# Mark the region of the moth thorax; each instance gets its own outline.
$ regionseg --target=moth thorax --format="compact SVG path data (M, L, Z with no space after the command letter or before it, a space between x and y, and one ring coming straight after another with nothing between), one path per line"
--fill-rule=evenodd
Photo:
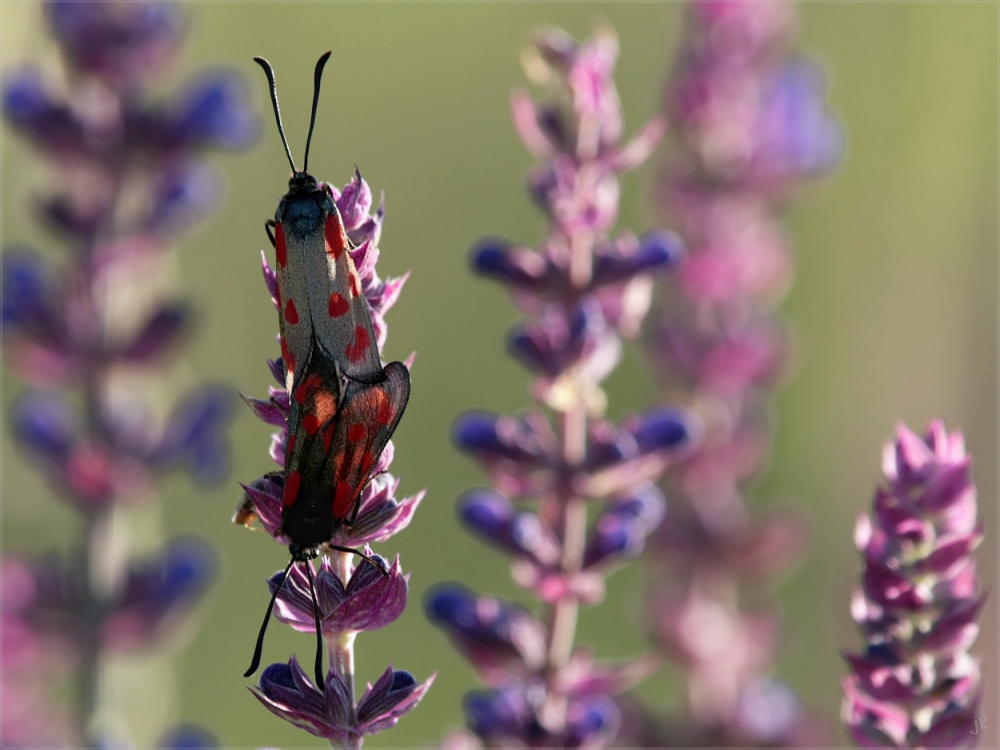
M304 238L315 234L322 241L322 233L325 221L331 210L329 196L317 189L309 191L290 192L286 195L279 208L277 221L282 224L286 232L298 237Z

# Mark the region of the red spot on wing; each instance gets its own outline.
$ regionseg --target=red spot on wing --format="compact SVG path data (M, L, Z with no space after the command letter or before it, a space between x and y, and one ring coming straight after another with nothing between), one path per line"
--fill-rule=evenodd
M338 211L334 210L328 217L326 221L324 235L326 250L334 259L338 259L348 246L348 240Z
M295 389L294 398L297 403L303 404L309 396L317 390L322 384L321 378L314 373L307 376L299 386Z
M296 441L296 436L293 434L288 437L286 448L286 454L289 455L293 454Z
M375 462L376 458L374 454L370 451L365 451L362 461L362 469L366 474L373 466Z
M285 269L287 261L287 251L284 233L282 224L278 223L275 228L275 243L276 259L280 268Z
M352 509L352 502L355 493L352 484L342 480L337 483L332 510L334 516L342 520L347 519Z
M352 296L356 298L361 296L361 289L360 280L354 268L352 266L350 273L350 289Z
M330 317L340 317L348 313L350 309L350 304L347 299L337 292L333 292L330 297L329 302L329 313Z
M320 421L318 417L315 413L310 413L305 416L302 421L302 425L308 435L314 435L319 429L320 425Z
M355 339L353 343L349 344L345 347L345 354L351 363L356 363L363 359L367 349L371 342L367 330L363 327L359 325L355 327Z
M301 481L301 474L297 471L293 471L288 474L285 483L283 497L283 506L288 507L294 504L298 494Z
M380 425L390 425L396 418L397 414L390 399L381 391L379 391L380 401L375 418L376 422Z
M356 423L349 426L348 431L348 440L352 442L360 442L366 439L368 432L367 428L364 424Z
M285 307L284 317L287 323L293 325L297 324L299 322L299 318L296 307L293 300L289 299Z
M289 373L294 373L295 365L295 360L288 347L286 339L282 338L281 343L281 351L286 370Z

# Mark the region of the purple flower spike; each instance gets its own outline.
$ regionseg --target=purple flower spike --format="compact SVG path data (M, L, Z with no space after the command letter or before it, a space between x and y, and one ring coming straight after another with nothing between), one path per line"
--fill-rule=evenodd
M156 502L155 481L178 467L203 482L220 482L230 470L226 430L233 413L231 390L197 385L174 406L162 400L169 390L150 382L167 370L201 320L189 301L160 282L148 285L181 233L219 207L221 176L205 155L212 150L244 148L255 138L257 116L237 73L195 74L171 100L160 99L157 77L178 53L185 25L182 6L167 0L98 3L46 0L40 5L62 69L50 70L27 64L4 72L2 117L30 154L51 172L39 190L27 185L28 207L56 243L40 251L14 246L3 254L3 339L5 364L44 395L15 395L12 423L17 442L53 487L55 497L81 515L72 562L28 565L36 594L8 627L5 597L4 632L16 632L29 622L62 650L59 658L73 669L71 678L22 679L14 691L9 678L0 679L5 714L0 745L94 747L120 743L103 718L120 713L108 701L106 660L117 651L155 648L188 615L207 587L216 567L211 550L195 540L177 540L144 560L133 559L136 536L122 507ZM181 729L162 738L163 747L212 746L208 736ZM147 515L140 539L156 539L155 513ZM66 718L47 698L57 684ZM170 709L171 691L159 690L156 703ZM41 675L45 659L38 655L35 667L17 670ZM132 728L118 723L114 731L128 737ZM6 657L0 673L10 674ZM148 716L127 717L146 724Z
M776 309L792 278L793 251L778 218L786 198L800 182L835 166L840 130L828 111L821 79L794 65L810 65L792 51L797 23L795 4L768 0L688 0L679 53L663 96L671 137L655 193L664 225L678 229L688 250L684 264L660 291L661 306L649 350L669 393L695 406L696 418L688 420L693 438L668 475L670 515L650 539L655 567L649 623L664 652L683 669L685 704L679 716L666 716L660 706L627 725L630 740L655 745L799 745L812 732L822 745L821 729L795 699L784 700L782 690L769 691L780 629L768 606L750 609L748 602L767 600L765 578L787 567L803 548L803 521L786 512L761 514L751 489L768 465L772 391L781 383L789 359L790 337ZM669 439L675 428L668 414L637 422L633 433L638 446ZM745 713L755 705L774 711L755 726ZM704 639L704 623L711 623L717 638ZM626 545L625 532L618 530L618 544Z
M657 230L640 238L628 229L614 230L619 213L620 176L648 158L665 129L660 118L646 123L631 140L623 140L622 110L612 75L618 56L617 39L605 28L583 43L554 28L538 33L527 71L547 88L540 102L519 91L512 96L513 122L527 149L540 160L528 173L528 193L544 215L547 232L534 248L501 238L486 238L475 244L470 261L474 272L505 284L515 305L526 315L508 339L508 351L530 370L533 403L518 416L469 413L456 420L452 439L484 468L493 487L464 494L458 511L469 530L511 557L511 578L540 603L537 617L517 607L452 586L442 588L428 598L427 611L493 690L468 694L465 705L470 729L486 746L597 747L611 742L620 726L613 696L629 687L625 682L582 666L573 640L579 609L602 601L606 576L614 564L639 553L662 512L662 499L648 489L689 441L693 429L680 411L653 411L614 424L605 417L609 403L601 385L621 362L622 338L638 337L652 300L653 276L674 269L684 256L683 244L676 234ZM588 535L589 505L606 508Z
M867 641L864 653L845 655L853 672L844 682L843 720L859 746L886 744L902 747L934 746L971 747L978 743L973 730L981 698L979 663L967 652L980 631L975 619L986 596L979 589L974 552L984 532L976 517L976 493L961 433L948 433L942 421L934 420L923 439L900 425L895 443L886 446L883 463L886 484L876 491L873 516L860 516L854 538L866 564L861 589L856 593L851 613Z

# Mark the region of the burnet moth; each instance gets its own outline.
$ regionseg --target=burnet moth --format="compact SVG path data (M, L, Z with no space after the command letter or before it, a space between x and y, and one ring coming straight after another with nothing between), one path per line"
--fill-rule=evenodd
M276 271L280 294L279 306L283 356L289 389L295 373L315 346L339 365L343 376L362 383L380 382L384 379L369 308L362 292L360 280L349 251L349 241L340 215L328 186L322 186L307 172L309 149L316 115L322 71L329 57L329 51L317 61L314 77L314 96L302 172L296 169L282 127L273 72L268 62L262 58L253 58L267 74L275 116L292 173L288 191L279 204L274 221L267 222L268 231L274 230L272 240L276 253Z
M363 295L344 225L329 188L307 173L308 154L316 116L323 67L331 53L320 56L315 68L312 110L302 170L297 170L283 129L273 72L266 59L254 58L266 73L277 125L292 172L288 191L279 203L274 220L266 223L275 248L279 317L286 385L290 402L280 534L289 540L290 560L270 600L246 677L251 676L260 665L265 631L278 596L294 563L303 562L310 584L317 638L315 673L318 688L323 689L321 627L310 561L327 548L359 555L386 575L381 566L359 550L334 544L333 537L343 525L353 525L360 505L360 497L374 466L398 424L410 395L409 370L400 362L381 363L368 303ZM234 521L249 525L256 513L246 503L238 509Z

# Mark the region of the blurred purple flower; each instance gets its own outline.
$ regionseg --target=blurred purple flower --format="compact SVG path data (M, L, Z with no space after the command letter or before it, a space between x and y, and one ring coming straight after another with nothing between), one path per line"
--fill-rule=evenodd
M610 233L617 220L620 174L637 166L648 156L664 131L661 120L648 122L631 141L622 142L622 114L612 75L618 54L616 38L606 29L580 44L556 28L538 33L528 69L552 94L538 103L521 91L512 96L513 121L527 148L541 161L528 174L528 191L547 219L548 233L535 250L498 238L483 239L472 249L472 270L505 285L526 319L512 330L507 348L531 372L534 404L519 416L472 412L457 419L453 431L454 442L481 464L493 487L466 492L459 504L460 517L473 533L510 556L513 579L541 603L542 615L450 584L439 587L426 600L427 613L471 663L491 690L470 693L464 702L467 721L477 740L455 736L457 745L600 747L613 741L619 727L619 712L612 697L649 672L645 667L620 669L593 661L586 650L573 644L578 607L602 600L607 575L618 564L638 554L664 514L664 497L650 485L681 454L698 429L681 410L650 409L610 423L602 384L621 360L621 338L637 336L651 302L652 276L675 269L685 252L677 235L659 230L639 238L628 230ZM588 530L588 503L603 508Z
M655 570L648 614L650 629L660 648L684 669L686 706L674 716L666 716L663 707L644 709L633 703L624 739L638 744L753 745L793 746L823 741L821 728L786 687L769 678L783 636L779 618L764 597L753 610L743 603L773 575L793 564L804 550L808 534L803 519L784 509L764 515L754 510L746 489L766 469L770 443L769 398L786 374L790 337L774 309L793 277L791 247L776 218L783 200L803 179L823 174L837 164L842 148L841 130L827 109L822 75L813 63L791 53L797 21L795 4L755 0L693 0L686 4L686 24L679 57L663 97L674 140L662 167L656 193L665 221L678 228L690 251L687 261L666 288L649 352L674 398L680 391L701 417L703 441L669 475L670 511L650 543ZM773 721L751 721L748 706L774 705Z
M886 446L883 461L885 484L875 491L872 514L859 516L854 539L865 563L860 587L850 608L867 644L862 654L845 654L852 672L844 681L843 718L855 743L862 747L972 747L979 743L974 728L981 698L979 662L967 652L980 631L976 619L986 597L978 582L974 553L985 533L977 517L976 489L970 475L971 464L961 433L948 433L942 421L934 420L922 438L900 425L895 442Z
M17 567L26 592L15 608L5 594L2 614L12 633L33 629L39 637L62 645L62 659L75 668L77 706L70 721L44 703L53 685L27 679L16 700L4 680L4 707L26 718L3 723L3 745L100 746L115 742L106 725L115 707L102 704L105 660L118 651L154 648L189 615L216 570L212 551L199 541L178 539L144 561L130 560L131 534L111 519L120 505L151 501L154 477L180 467L202 482L219 482L229 471L228 442L224 434L232 413L232 395L216 387L195 387L166 417L125 371L160 368L174 357L197 323L191 304L147 282L178 235L220 203L222 178L204 159L205 151L248 147L255 137L257 119L239 75L219 72L194 77L174 102L156 103L151 96L154 79L171 62L180 46L184 23L180 6L166 1L98 4L48 1L41 8L63 60L68 83L60 86L37 68L25 66L4 72L3 95L5 122L59 174L48 189L30 201L35 217L67 245L62 259L24 247L5 250L3 258L3 334L5 362L36 389L17 396L10 413L15 442L43 472L59 498L80 513L83 533L71 559L4 561L5 576ZM215 744L200 730L183 726L163 736L163 747L203 747Z

